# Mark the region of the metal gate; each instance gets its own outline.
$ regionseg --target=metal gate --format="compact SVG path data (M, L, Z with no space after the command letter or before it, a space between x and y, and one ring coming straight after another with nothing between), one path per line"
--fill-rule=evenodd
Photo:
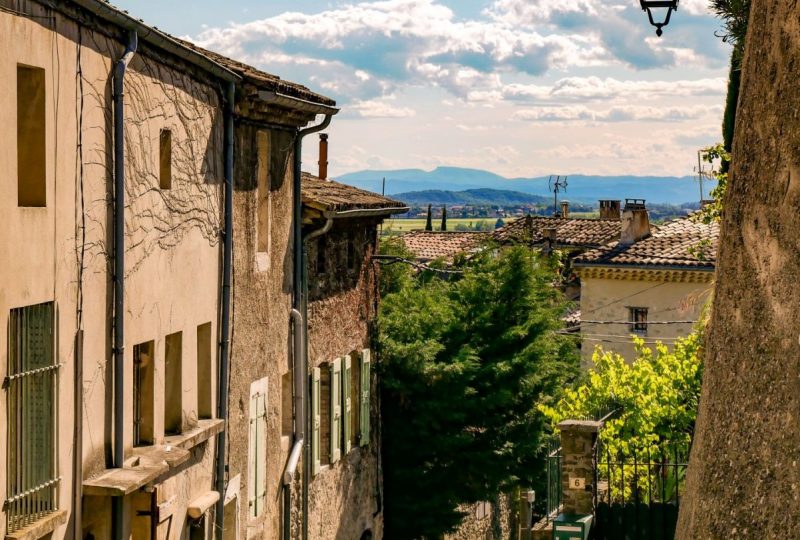
M675 449L637 451L632 449L624 453L611 451L600 441L596 449L595 483L597 487L593 536L595 540L672 540L675 535L681 492L684 487L687 462L686 453Z

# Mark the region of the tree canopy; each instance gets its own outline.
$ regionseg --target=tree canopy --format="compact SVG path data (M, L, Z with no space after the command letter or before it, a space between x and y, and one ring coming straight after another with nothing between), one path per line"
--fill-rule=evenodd
M462 265L460 278L438 279L425 272L414 276L393 274L380 308L379 329L382 387L386 535L397 539L435 537L455 529L463 518L458 505L494 499L499 492L521 484L533 487L542 468L541 456L547 420L537 406L550 403L564 385L576 375L578 362L574 344L558 334L562 309L559 292L551 286L553 270L524 248L513 248L493 257L489 251Z

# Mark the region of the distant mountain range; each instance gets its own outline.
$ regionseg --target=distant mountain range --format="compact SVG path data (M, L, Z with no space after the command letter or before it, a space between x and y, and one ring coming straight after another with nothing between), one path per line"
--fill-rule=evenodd
M489 171L450 167L439 167L431 171L416 169L392 170L369 170L350 173L337 177L338 181L375 192L381 193L383 179L386 179L386 194L394 196L410 192L429 191L463 191L481 189L512 191L547 198L553 197L548 185L548 177L528 178L506 178ZM610 199L641 198L653 203L680 204L700 200L699 182L693 177L607 176L569 175L566 193L560 193L559 198L579 202L594 202L600 199ZM704 192L706 197L715 184L704 180Z
M480 188L461 191L437 190L431 190L415 191L395 194L391 195L411 206L423 206L428 204L437 205L505 206L530 206L552 204L552 198L514 191Z

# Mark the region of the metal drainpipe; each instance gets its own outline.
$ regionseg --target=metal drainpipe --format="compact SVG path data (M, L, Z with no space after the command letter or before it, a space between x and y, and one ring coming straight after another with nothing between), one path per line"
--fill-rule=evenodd
M125 168L124 155L125 147L124 108L124 80L128 65L136 53L138 45L138 34L134 31L129 31L127 48L117 63L113 80L114 118L114 303L113 341L114 365L114 433L113 459L115 468L122 468L124 464L124 331L124 311L125 245L124 241L125 227ZM112 508L112 524L114 539L123 540L123 496L113 497Z
M304 298L303 278L305 261L302 230L302 187L301 183L302 141L306 136L323 130L329 126L333 114L326 114L324 119L320 124L297 131L294 144L293 195L293 309L302 315L295 320L295 331L300 327L302 335L303 347L300 355L295 351L293 368L295 379L295 388L302 390L295 397L295 431L308 429L307 400L307 320ZM310 454L310 446L308 437L303 438L302 524L302 540L308 539L308 489L310 470L309 458ZM284 508L284 528L291 517L290 507ZM299 439L295 433L295 443ZM283 488L290 489L290 485Z
M230 324L233 234L233 176L235 83L229 81L225 97L225 180L222 289L220 327L218 401L218 417L226 422L217 437L216 486L219 497L215 512L215 525L217 529L217 538L221 538L224 530L224 512L226 480L226 440L228 416L228 396Z

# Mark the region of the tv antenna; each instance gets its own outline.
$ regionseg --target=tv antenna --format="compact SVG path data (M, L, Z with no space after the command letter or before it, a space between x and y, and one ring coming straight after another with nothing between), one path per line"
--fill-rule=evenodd
M562 191L566 192L568 184L568 176L559 176L550 175L548 183L549 185L549 190L554 193L554 216L557 217L560 215L558 208L558 194Z
M700 200L701 206L705 198L703 184L703 179L706 178L710 180L713 180L715 176L715 172L713 169L713 164L709 165L710 169L708 171L703 164L702 155L702 150L698 150L697 154L698 162L697 166L694 171L698 176L699 183L700 189Z

